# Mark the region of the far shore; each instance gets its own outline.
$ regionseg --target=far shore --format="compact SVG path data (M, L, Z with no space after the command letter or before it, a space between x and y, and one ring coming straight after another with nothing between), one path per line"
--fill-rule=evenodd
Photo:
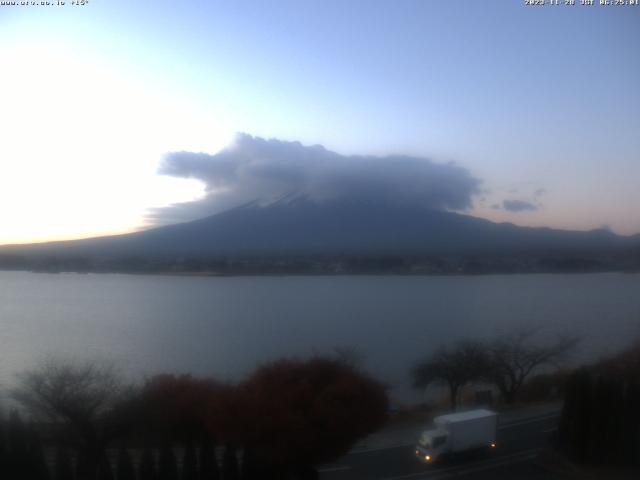
M257 271L235 272L203 271L184 271L162 270L155 271L99 270L42 270L0 269L0 272L22 272L42 274L111 274L153 276L194 277L333 277L356 276L383 276L396 277L400 276L415 277L491 276L500 275L528 275L541 274L545 275L556 274L566 275L595 274L609 274L613 273L628 274L640 274L640 270L593 270L589 271L561 270L503 271L469 272L389 272L381 271L359 272L315 272Z

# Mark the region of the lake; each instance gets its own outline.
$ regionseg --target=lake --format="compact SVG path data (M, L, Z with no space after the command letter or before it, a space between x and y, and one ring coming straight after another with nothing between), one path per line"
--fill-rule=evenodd
M8 386L17 374L45 355L56 354L113 359L134 376L165 372L190 373L237 380L251 371L257 364L284 355L305 355L331 352L335 346L355 346L363 355L365 368L393 386L395 394L405 399L413 399L408 371L415 361L441 345L462 338L489 338L522 325L540 325L544 334L569 333L584 336L575 360L592 359L614 351L640 335L640 275L615 273L460 276L324 276L224 277L153 276L110 274L46 274L0 271L0 384Z

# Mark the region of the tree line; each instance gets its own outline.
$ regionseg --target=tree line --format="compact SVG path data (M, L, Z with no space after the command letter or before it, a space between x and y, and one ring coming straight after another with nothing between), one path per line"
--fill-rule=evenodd
M466 385L479 382L495 385L505 403L512 404L518 400L518 396L527 379L547 365L560 365L578 344L579 338L570 336L562 336L550 342L538 341L537 329L523 329L496 338L490 341L474 340L462 340L450 346L441 347L428 357L418 362L411 371L414 388L424 389L433 384L445 385L448 390L451 408L455 410L458 406L460 393Z
M246 380L235 384L188 375L160 374L137 384L129 384L111 363L50 359L23 373L10 397L21 407L0 418L0 479L49 480L303 480L317 478L316 467L347 454L357 440L379 429L385 422L389 406L386 387L358 368L358 351L338 348L334 357L292 358L282 359L259 366ZM575 370L568 378L558 440L560 448L575 462L637 464L640 454L640 345L603 362ZM461 389L472 382L494 383L506 403L516 402L524 388L543 367L562 364L579 340L563 336L542 343L533 329L504 335L487 341L465 340L439 349L411 369L415 385L421 389L436 382L447 386L452 407L456 407Z
M161 374L148 379L140 385L128 385L115 367L105 363L51 359L24 373L11 395L31 420L25 425L15 410L6 421L0 421L0 477L4 479L63 480L178 480L317 479L316 466L346 454L357 440L380 428L386 419L388 404L386 387L342 358L314 357L309 359L283 359L259 366L245 381L234 384L188 375Z

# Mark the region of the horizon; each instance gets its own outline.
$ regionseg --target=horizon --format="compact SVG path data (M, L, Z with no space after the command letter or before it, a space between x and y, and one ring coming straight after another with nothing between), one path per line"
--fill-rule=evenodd
M634 130L640 105L640 93L631 82L640 72L640 59L630 47L640 41L640 8L573 7L527 8L518 2L454 5L441 2L324 2L320 5L285 0L268 4L212 2L188 7L167 2L97 2L75 8L2 7L0 37L8 47L0 55L7 72L0 99L4 106L0 124L7 137L0 146L0 217L0 245L37 243L114 235L211 215L250 199L270 198L287 191L302 191L314 198L357 195L371 195L523 226L586 231L605 228L621 235L640 234L640 191L635 187L640 174L640 138Z

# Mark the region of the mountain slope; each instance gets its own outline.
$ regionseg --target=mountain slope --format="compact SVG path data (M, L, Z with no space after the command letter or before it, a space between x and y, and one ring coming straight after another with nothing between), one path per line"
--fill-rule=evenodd
M301 197L264 206L253 203L195 221L123 235L73 241L0 247L0 252L28 255L89 256L144 256L148 257L203 256L269 256L362 254L367 255L409 255L488 254L607 253L640 245L640 236L622 237L605 230L596 230L587 232L521 227L510 224L497 224L481 218L411 206L401 206L344 200L316 204Z

